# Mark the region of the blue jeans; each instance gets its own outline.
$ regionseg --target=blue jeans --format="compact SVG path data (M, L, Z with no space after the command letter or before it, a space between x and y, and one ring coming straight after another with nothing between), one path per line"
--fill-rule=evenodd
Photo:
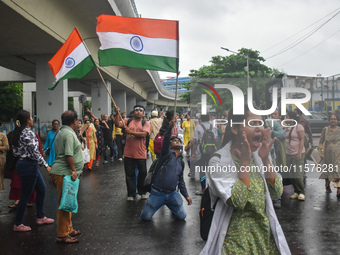
M16 171L20 178L21 184L21 194L19 203L17 207L17 212L15 221L15 225L19 225L23 223L23 216L28 203L34 188L37 192L36 198L37 218L44 218L44 201L46 189L46 186L39 170L37 162L29 159L25 159L23 160L18 160L16 166Z
M166 205L172 212L176 218L180 220L184 220L185 219L187 215L184 209L183 204L183 200L181 196L176 190L171 193L167 194L164 193L156 190L153 188L151 188L151 193L141 214L141 216L142 220L149 221L153 216L156 211L164 205Z

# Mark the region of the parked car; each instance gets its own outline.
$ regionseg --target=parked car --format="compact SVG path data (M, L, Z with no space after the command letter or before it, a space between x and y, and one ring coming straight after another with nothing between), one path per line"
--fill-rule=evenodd
M311 130L313 134L320 133L321 133L323 128L330 125L327 116L320 112L317 112L311 111L309 112L313 115L304 115L303 113L303 117L309 121L310 123Z

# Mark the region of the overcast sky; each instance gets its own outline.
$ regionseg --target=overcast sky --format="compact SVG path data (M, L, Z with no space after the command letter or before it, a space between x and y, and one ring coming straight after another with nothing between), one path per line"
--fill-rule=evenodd
M340 73L340 13L331 19L340 9L340 2L336 0L269 0L169 0L135 0L138 12L144 18L179 20L180 40L180 76L187 76L191 69L197 69L204 65L209 65L212 56L232 54L220 48L225 47L235 51L243 47L260 51L260 55L266 59L264 64L272 68L276 68L292 75L298 75L315 76L319 73L324 77ZM283 49L299 41L322 25L322 27L308 38L283 54L270 58L269 57L279 52ZM162 78L173 74L161 73Z

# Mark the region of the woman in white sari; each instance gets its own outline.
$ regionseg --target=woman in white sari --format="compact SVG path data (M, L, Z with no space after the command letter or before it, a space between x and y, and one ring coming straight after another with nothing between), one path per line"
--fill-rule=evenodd
M211 196L211 205L217 203L207 242L201 253L210 255L221 254L291 254L284 235L273 208L272 199L280 198L283 190L282 181L279 175L273 169L269 170L272 165L268 155L275 138L270 142L271 133L269 129L264 130L261 116L253 115L245 104L245 116L233 115L232 109L229 114L228 125L225 135L224 145L217 153L221 157L213 157L208 164L212 167L207 174L207 183L209 187ZM245 123L243 124L230 124L233 123Z

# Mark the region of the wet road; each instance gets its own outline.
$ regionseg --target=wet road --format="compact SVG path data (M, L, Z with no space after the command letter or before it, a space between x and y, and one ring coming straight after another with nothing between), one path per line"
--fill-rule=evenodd
M164 254L168 255L189 254L198 254L205 244L199 236L198 213L201 197L193 195L199 187L198 175L195 180L187 177L188 169L186 165L185 178L188 190L193 200L193 206L184 205L188 215L186 221L178 221L173 218L169 210L164 207L155 214L151 222L141 222L139 215L146 201L139 198L133 202L127 202L123 163L115 162L114 164L102 165L91 172L84 172L81 181L78 199L79 203L79 212L73 215L73 223L75 228L83 232L79 237L80 243L71 245L55 243L56 224L39 227L35 225L35 208L27 208L24 219L24 223L32 227L32 231L27 233L16 233L12 229L16 211L7 207L13 202L8 200L9 180L5 180L6 190L0 192L0 254L110 254ZM325 193L323 180L308 176L307 181L305 202L288 199L293 192L291 185L285 187L282 203L282 208L276 211L290 247L293 254L340 254L338 246L340 235L339 204L334 187L331 194ZM56 211L57 197L56 192L46 172L42 170L47 188L45 203L45 214L49 217L56 218Z

